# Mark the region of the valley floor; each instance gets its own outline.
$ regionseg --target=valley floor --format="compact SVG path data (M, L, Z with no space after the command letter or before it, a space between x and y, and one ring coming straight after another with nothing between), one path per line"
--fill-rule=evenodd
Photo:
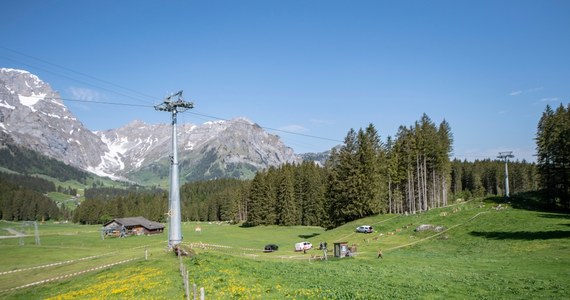
M569 299L570 295L568 284L570 276L570 215L514 209L503 203L500 209L496 203L473 201L455 206L407 216L380 215L363 219L329 231L316 227L242 227L220 223L183 223L185 245L198 254L181 260L189 275L190 286L203 287L208 299L505 299ZM122 238L102 239L98 227L67 224L45 224L40 226L41 245L34 245L34 235L26 237L24 247L15 239L0 240L0 297L7 299L87 299L91 298L122 299L129 298L164 299L183 298L185 289L179 270L179 260L166 250L167 234ZM305 253L293 251L294 243L307 240L316 246L326 241L330 250L335 242L346 242L357 250L352 258L335 258L329 250L329 260L315 259L324 253L316 248ZM370 234L356 233L355 227L366 224L374 226L375 232ZM414 231L422 223L442 227L441 231ZM263 246L271 243L279 245L279 251L264 254ZM4 230L10 224L0 223ZM379 248L384 258L377 257ZM200 233L194 230L200 225Z

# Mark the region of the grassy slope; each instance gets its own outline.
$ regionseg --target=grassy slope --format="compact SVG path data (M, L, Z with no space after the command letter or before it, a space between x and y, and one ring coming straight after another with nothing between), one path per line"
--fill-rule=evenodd
M406 216L384 215L367 218L330 231L315 227L243 227L201 223L202 233L193 231L197 224L183 224L185 243L198 242L232 247L215 250L198 250L199 256L183 261L189 268L191 282L205 288L208 299L282 299L286 298L307 299L319 298L334 299L381 299L446 298L561 299L570 297L570 290L567 286L570 275L570 215L512 209L494 210L488 202L484 207L472 202L416 215ZM37 299L57 296L61 298L135 298L162 299L183 298L183 289L177 260L164 251L166 235L102 240L97 227L66 224L45 224L40 226L42 246L35 246L33 236L25 239L26 247L19 246L19 239L0 239L0 272L96 255L98 257L60 266L20 272L16 275L0 275L0 290L65 274L126 259L143 257L145 246L151 255L149 260L142 259L63 280L0 294L2 298ZM354 258L332 259L326 261L310 261L309 257L323 253L314 249L305 254L293 252L293 243L307 239L315 245L327 240L330 249L335 239L357 244L359 254ZM442 233L412 231L418 224L444 225L448 230ZM378 232L372 234L354 234L355 227L363 224L373 225ZM279 251L272 253L259 252L267 242L280 245ZM0 222L0 229L10 227L17 228L17 224ZM383 248L384 259L376 259L377 248ZM462 208L459 212L452 213L454 208ZM448 212L448 216L441 216L440 212Z

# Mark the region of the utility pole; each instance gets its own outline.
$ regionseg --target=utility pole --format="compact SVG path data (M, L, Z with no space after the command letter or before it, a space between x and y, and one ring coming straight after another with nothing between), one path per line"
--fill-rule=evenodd
M179 181L178 155L177 152L177 112L183 112L194 107L193 102L187 102L182 99L182 90L165 98L164 102L162 104L154 106L155 110L171 112L172 114L172 151L170 173L169 207L169 236L168 245L171 250L182 241L181 224L180 194Z
M506 198L509 198L509 190L508 171L508 158L513 158L512 151L508 151L506 152L499 152L499 154L497 157L497 158L504 159L505 163L505 194Z

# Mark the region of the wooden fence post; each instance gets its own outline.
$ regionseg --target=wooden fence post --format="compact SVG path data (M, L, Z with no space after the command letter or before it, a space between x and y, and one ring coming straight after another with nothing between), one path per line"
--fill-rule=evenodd
M190 295L189 278L189 273L187 269L184 281L185 283L185 289L187 297L185 298L188 300L190 300Z

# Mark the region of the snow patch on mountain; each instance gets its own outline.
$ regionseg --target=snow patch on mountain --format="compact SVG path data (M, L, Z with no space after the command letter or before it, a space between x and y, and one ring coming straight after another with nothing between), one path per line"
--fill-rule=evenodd
M8 109L12 109L12 110L16 108L15 106L10 105L7 103L3 101L1 102L0 103L0 107L4 107Z
M28 107L34 112L37 110L33 107L38 103L38 101L45 99L46 95L45 93L41 93L37 94L33 93L32 94L31 96L18 95L21 104Z

